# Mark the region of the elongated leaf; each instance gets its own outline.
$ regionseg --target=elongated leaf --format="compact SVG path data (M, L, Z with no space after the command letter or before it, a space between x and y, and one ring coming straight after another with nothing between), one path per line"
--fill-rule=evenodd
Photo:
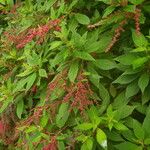
M118 77L113 83L127 84L130 83L136 79L138 77L135 75L122 75Z
M129 98L135 95L139 92L139 89L137 81L135 81L133 82L127 86L126 91L126 97Z
M80 24L86 25L90 23L90 20L86 15L77 13L75 16L75 17Z
M146 57L143 57L139 58L135 60L134 60L132 64L133 68L134 69L138 68L144 65L148 60L148 58Z
M135 135L138 139L143 140L144 138L144 131L141 124L136 120L133 120L133 130Z
M115 6L112 6L112 5L108 7L104 10L103 18L104 18L110 14L115 10Z
M137 145L130 142L123 142L119 144L118 143L115 147L118 149L116 150L142 150L142 147L138 146Z
M146 137L149 137L150 139L150 132L149 128L150 124L150 105L147 110L148 110L145 118L142 126L145 131Z
M84 60L92 61L96 61L95 60L89 53L82 51L77 51L73 54L75 54L75 56Z
M107 146L107 137L104 131L99 128L97 129L96 138L98 143L105 149Z
M136 46L141 47L145 46L143 47L147 46L148 43L146 39L142 33L138 34L137 33L135 30L132 30L132 38Z
M93 128L93 124L91 123L82 123L84 124L80 124L76 127L74 128L77 130L82 130L80 131L89 130Z
M66 103L62 103L59 109L59 111L56 117L56 124L59 128L63 127L68 119L69 115L68 104Z
M143 73L139 79L138 81L138 85L140 88L142 92L142 94L147 86L148 86L149 82L149 74L147 73Z
M138 56L131 54L126 54L122 55L114 59L124 65L131 65L135 59L136 60L138 57ZM130 60L130 61L129 62L129 60Z
M93 141L92 138L88 138L83 144L81 147L81 150L92 150L93 145Z
M34 73L27 78L28 79L26 89L27 91L31 88L34 83L36 79L36 73Z
M17 103L17 112L16 110L17 115L19 118L20 120L21 118L21 116L23 112L24 108L24 103L23 99L21 100Z
M103 70L110 70L116 67L116 63L115 62L108 59L98 59L100 60L96 60L96 62L94 64L98 67Z
M77 76L79 68L79 62L77 61L73 62L72 61L68 74L68 76L71 82L74 82Z
M133 4L138 5L142 3L143 2L145 1L143 0L129 0L129 2L131 2Z

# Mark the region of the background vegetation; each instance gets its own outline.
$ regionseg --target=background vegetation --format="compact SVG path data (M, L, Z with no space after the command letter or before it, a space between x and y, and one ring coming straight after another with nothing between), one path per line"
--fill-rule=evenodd
M150 0L28 0L22 1L0 0L0 145L2 150L67 150L150 150L150 65Z

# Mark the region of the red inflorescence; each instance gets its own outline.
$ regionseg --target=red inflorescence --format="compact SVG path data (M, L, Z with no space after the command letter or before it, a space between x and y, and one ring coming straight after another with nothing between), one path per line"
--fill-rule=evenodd
M5 129L4 125L2 121L0 121L0 135L3 135L5 133Z
M90 96L92 95L92 91L88 82L85 77L81 74L79 75L77 79L79 81L75 84L67 85L67 81L63 78L67 75L65 75L66 72L63 73L63 74L59 76L52 82L48 85L47 96L47 100L48 100L52 92L57 88L59 88L64 89L64 90L66 94L63 98L63 101L61 102L70 102L71 100L70 111L74 108L76 108L82 112L88 107L88 106L93 104L93 101L90 100Z
M140 9L136 9L134 17L135 22L135 26L137 34L140 34L140 20L141 10Z
M61 19L54 19L56 20L52 20L47 23L47 24L40 26L36 28L32 28L28 30L25 32L23 32L17 35L12 35L11 32L6 32L4 33L8 40L12 42L16 45L16 48L20 49L26 46L26 44L30 43L33 39L36 39L36 43L39 44L41 44L44 40L44 39L48 32L52 29L58 31L62 30L61 29L61 27L59 25L61 21Z
M118 40L119 36L120 38L121 32L124 32L123 26L127 23L126 20L123 20L120 24L120 26L115 30L115 34L111 42L105 51L106 52L110 51L111 49Z
M57 143L56 136L53 136L51 139L50 143L48 145L43 148L43 150L57 150Z
M79 75L77 84L73 86L73 84L70 88L69 90L67 87L67 93L63 100L63 102L68 102L72 100L71 107L70 106L70 111L74 108L76 108L81 111L81 113L89 106L93 104L94 103L90 100L89 96L92 95L92 90L90 88L88 81L85 81L83 75Z

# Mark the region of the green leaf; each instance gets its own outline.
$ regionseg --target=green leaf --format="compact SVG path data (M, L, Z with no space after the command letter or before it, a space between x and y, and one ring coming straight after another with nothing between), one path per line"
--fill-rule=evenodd
M138 47L134 49L133 48L132 52L146 52L147 48L145 47Z
M142 95L142 105L143 105L149 101L150 99L150 95L149 88L150 90L150 85L147 85L149 86L145 89L143 94Z
M146 116L143 123L142 127L144 130L147 138L148 136L150 139L150 132L149 128L150 124L150 105L147 110Z
M51 43L50 51L51 50L56 49L57 48L63 44L62 41L55 41Z
M139 89L137 81L135 81L131 83L127 86L125 95L126 95L127 98L129 98L135 95L139 92Z
M6 99L5 100L5 101L0 108L0 113L2 113L13 101L14 97L11 96Z
M116 122L115 124L114 122L114 126L113 124L114 128L115 128L120 131L125 131L129 129L124 125L124 124L120 122Z
M136 8L135 5L128 5L123 8L126 12L130 12L134 13Z
M69 116L68 103L62 103L59 109L59 111L57 115L56 116L56 123L57 127L62 128L65 124L68 119Z
M96 138L98 143L105 149L107 148L107 137L104 131L99 128L97 129Z
M85 45L84 48L85 46L85 51L89 53L95 52L99 50L100 45L99 42L95 41L97 42L92 42L92 43L88 41Z
M77 130L86 131L84 130L89 130L93 128L93 124L91 123L83 123L78 125L74 128Z
M143 2L145 1L143 0L127 0L130 2L135 5L138 5L142 3Z
M140 88L142 92L142 94L147 86L148 86L149 82L149 74L147 73L143 73L139 79L138 81L138 85Z
M122 55L114 59L124 65L131 65L133 61L137 59L138 57L136 55L130 54L126 54ZM130 61L129 62L129 60L130 60Z
M123 119L127 117L132 114L132 113L135 108L135 106L131 106L125 105L126 106L121 105L123 106L117 110L116 117L114 117L118 119L117 120Z
M148 44L147 40L142 33L138 34L137 34L136 30L132 30L132 38L135 45L139 47L144 47L142 46L146 47Z
M74 54L77 58L82 58L80 59L91 61L95 61L95 60L89 53L82 51L75 51Z
M82 134L74 139L78 140L77 141L85 142L87 140L88 136L86 136L83 134Z
M68 74L68 76L71 82L74 82L77 76L79 68L79 62L78 61L74 61L73 63L72 61Z
M103 84L99 83L99 94L102 100L101 108L100 108L99 112L101 115L104 110L105 112L105 110L109 104L110 102L110 96L108 91L104 86Z
M49 118L49 117L46 113L43 115L42 116L40 119L40 124L43 128L47 125Z
M92 150L93 146L93 142L92 138L88 138L83 144L81 147L81 150Z
M33 85L36 79L36 75L37 77L36 73L31 74L33 75L28 76L28 78L26 79L28 79L26 87L26 91L28 91Z
M39 69L39 75L40 77L44 77L47 78L47 74L45 69Z
M10 6L8 7L12 7L14 5L14 1L12 0L6 0L8 5Z
M21 73L16 76L20 77L24 77L27 76L32 73L33 73L33 72L32 68L30 68Z
M107 17L109 15L114 11L116 7L112 5L110 6L108 6L104 11L103 18Z
M117 109L127 105L127 103L130 101L126 98L125 93L125 91L124 91L119 94L118 95L114 100L113 104L112 104L114 109Z
M109 0L97 0L103 2L106 4L111 4L111 1Z
M30 133L34 131L34 133L37 129L38 128L34 125L30 125L32 126L28 126L28 127L25 131L25 133Z
M0 0L0 3L4 5L6 4L6 1L4 0Z
M64 55L62 51L58 53L57 54L54 58L50 64L53 68L54 67L58 64L62 62L64 59Z
M65 145L63 141L58 141L58 150L65 150Z
M21 116L23 112L24 108L24 102L22 98L17 104L17 108L16 112L19 119L21 119Z
M116 63L115 62L108 59L98 59L100 60L96 60L96 62L94 64L98 67L103 70L110 70L115 68L116 67Z
M81 24L86 25L88 25L90 22L90 20L86 15L78 13L75 15L76 20Z
M140 58L139 58L135 60L134 60L132 64L133 68L134 69L138 68L142 66L148 61L148 57L142 57Z
M120 150L142 150L142 147L139 146L130 142L123 142L114 146L117 148L115 149Z
M28 77L24 79L21 79L21 80L17 82L16 87L13 91L14 92L18 91L23 90L23 88L28 81Z
M111 84L109 88L109 91L112 97L115 97L117 93L117 91L114 85Z
M133 120L133 130L136 137L141 140L144 140L144 131L141 124L136 120Z
M113 80L113 83L126 84L130 83L136 79L138 77L135 75L123 75L119 76L114 82Z

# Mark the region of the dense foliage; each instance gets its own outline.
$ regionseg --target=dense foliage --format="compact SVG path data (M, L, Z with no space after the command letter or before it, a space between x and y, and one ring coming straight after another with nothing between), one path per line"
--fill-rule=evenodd
M0 145L0 149L17 150L90 150L150 150L150 51L150 0L26 0L24 1L0 0Z

